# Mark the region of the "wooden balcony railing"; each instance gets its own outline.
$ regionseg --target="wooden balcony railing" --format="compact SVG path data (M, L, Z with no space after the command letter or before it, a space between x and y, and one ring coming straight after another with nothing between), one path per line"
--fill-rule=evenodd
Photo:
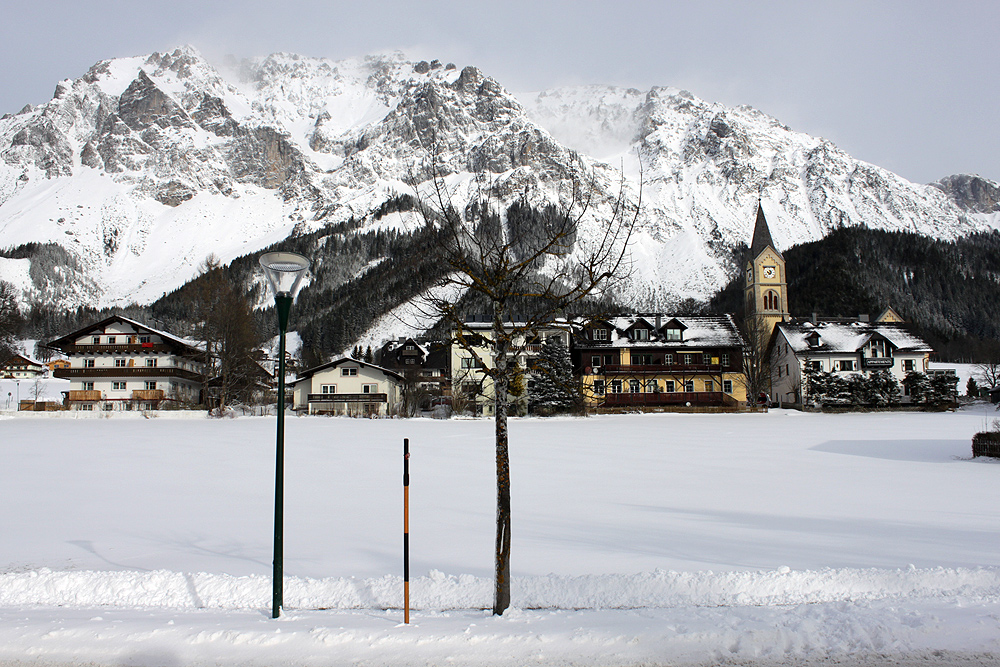
M637 364L633 365L610 364L590 368L591 373L598 370L600 374L609 375L615 374L622 375L655 375L705 373L718 373L731 370L731 366L724 366L720 364L676 364L664 365L660 364L644 365Z
M722 405L726 404L724 392L651 392L649 393L610 393L605 395L603 404L608 407L685 405L689 402L692 406L699 405Z
M177 377L198 382L204 382L204 375L187 369L168 366L156 366L152 367L140 366L130 367L104 367L82 368L66 368L53 371L53 377L68 379L90 378L94 377L101 378L112 378L133 379L155 377Z
M103 395L101 391L97 390L70 390L68 393L68 401L99 401L103 399Z
M165 394L163 390L132 390L132 400L155 401L163 400L165 398Z

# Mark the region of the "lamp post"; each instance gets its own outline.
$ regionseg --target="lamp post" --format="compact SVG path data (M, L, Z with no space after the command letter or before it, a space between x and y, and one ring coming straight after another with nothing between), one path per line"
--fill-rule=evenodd
M285 340L291 306L301 281L310 264L308 259L298 254L285 252L271 252L260 256L259 262L274 293L279 327L278 384L275 488L274 549L272 584L272 618L278 618L283 604L283 499L284 443L285 379Z

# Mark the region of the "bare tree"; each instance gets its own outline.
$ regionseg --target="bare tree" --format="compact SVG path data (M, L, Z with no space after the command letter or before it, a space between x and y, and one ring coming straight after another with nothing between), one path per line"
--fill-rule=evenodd
M259 339L246 290L234 285L225 274L218 258L211 254L200 267L201 274L195 288L193 308L200 327L200 336L205 345L210 389L216 403L212 407L222 413L231 402L251 403L258 386L266 374L254 358Z
M486 348L476 344L477 334L468 328L457 299L428 297L424 310L451 326L453 342L474 358L484 378L492 384L495 430L497 495L493 614L502 614L510 605L510 563L511 525L508 415L512 389L520 370L514 360L543 327L618 277L625 261L627 246L640 211L641 187L635 202L629 199L624 179L617 183L617 192L596 204L600 189L595 182L572 181L571 191L562 193L560 206L542 203L544 199L529 186L507 206L501 193L510 191L514 186L479 172L466 206L459 206L457 193L448 187L442 175L448 172L433 164L427 193L421 193L419 207L447 274L430 294L470 294L489 304L489 340ZM601 216L590 215L591 208L601 207Z
M996 359L991 359L975 366L975 375L982 381L983 385L986 389L997 387L1000 383L1000 360Z
M772 379L772 365L771 352L769 346L772 330L771 326L765 318L758 314L746 314L737 324L744 343L740 380L746 391L748 402L754 403L761 394L769 395Z

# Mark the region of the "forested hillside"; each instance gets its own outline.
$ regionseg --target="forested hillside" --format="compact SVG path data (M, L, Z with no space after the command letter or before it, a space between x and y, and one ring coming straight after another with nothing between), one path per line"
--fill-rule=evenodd
M789 308L793 316L808 316L814 313L824 316L855 316L864 312L874 317L890 305L913 324L938 353L937 358L947 361L977 361L994 356L1000 358L1000 232L978 233L949 242L909 233L872 230L857 227L835 230L822 240L795 246L784 252L788 279ZM737 277L711 301L711 310L737 312L742 308L743 280Z

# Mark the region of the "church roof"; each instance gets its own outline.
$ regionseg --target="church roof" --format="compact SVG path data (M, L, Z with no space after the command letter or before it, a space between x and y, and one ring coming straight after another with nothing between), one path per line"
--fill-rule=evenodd
M756 221L751 244L751 257L756 258L768 247L772 248L780 258L781 254L777 249L772 239L760 202L758 205Z

